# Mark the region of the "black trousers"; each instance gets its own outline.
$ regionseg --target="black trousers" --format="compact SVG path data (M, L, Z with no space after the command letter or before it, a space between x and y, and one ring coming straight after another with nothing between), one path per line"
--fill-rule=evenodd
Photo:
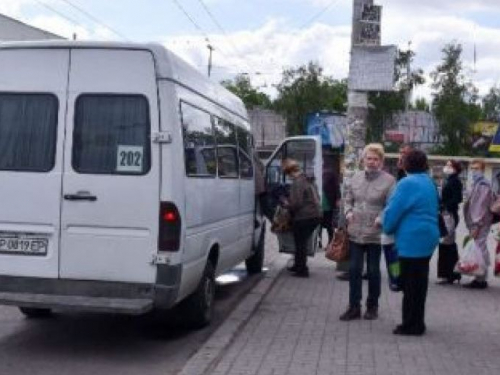
M308 219L304 220L299 220L294 222L292 228L296 248L294 264L298 271L305 271L307 268L307 243L310 237L314 231L320 223L320 219Z
M402 317L402 321L403 329L410 331L418 332L425 331L425 305L427 296L429 272L429 267L430 257L420 258L408 258L400 257L401 275L401 280L403 296Z
M459 259L459 255L457 245L456 243L447 245L445 244L439 244L438 263L438 278L453 280L458 274L454 272L455 266Z

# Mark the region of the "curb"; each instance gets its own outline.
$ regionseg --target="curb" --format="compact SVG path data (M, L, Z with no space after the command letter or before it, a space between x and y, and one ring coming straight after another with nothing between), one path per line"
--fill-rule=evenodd
M222 357L225 350L237 337L239 333L248 322L263 300L275 283L284 268L287 260L279 256L268 265L269 270L262 279L259 281L230 314L229 316L209 338L197 352L190 358L178 374L181 375L203 375L208 374L210 370L213 370Z

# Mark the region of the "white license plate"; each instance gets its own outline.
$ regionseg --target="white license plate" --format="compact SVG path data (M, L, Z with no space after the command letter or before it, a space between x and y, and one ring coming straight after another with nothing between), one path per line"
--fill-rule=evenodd
M18 254L33 255L46 255L48 248L48 239L46 238L32 236L22 235L0 235L0 253Z

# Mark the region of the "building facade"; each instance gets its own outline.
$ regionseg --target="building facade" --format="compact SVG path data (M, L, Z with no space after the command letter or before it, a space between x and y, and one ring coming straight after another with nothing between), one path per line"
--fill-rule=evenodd
M49 40L58 39L65 39L60 36L35 27L31 26L12 18L8 17L4 15L0 14L0 42L19 41Z

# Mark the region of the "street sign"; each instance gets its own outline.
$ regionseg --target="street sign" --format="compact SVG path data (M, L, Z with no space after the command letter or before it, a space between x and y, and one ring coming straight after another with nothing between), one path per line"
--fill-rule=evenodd
M351 56L351 63L349 81L349 90L360 91L392 91L394 86L395 66L396 53L397 51L396 46L353 46Z

